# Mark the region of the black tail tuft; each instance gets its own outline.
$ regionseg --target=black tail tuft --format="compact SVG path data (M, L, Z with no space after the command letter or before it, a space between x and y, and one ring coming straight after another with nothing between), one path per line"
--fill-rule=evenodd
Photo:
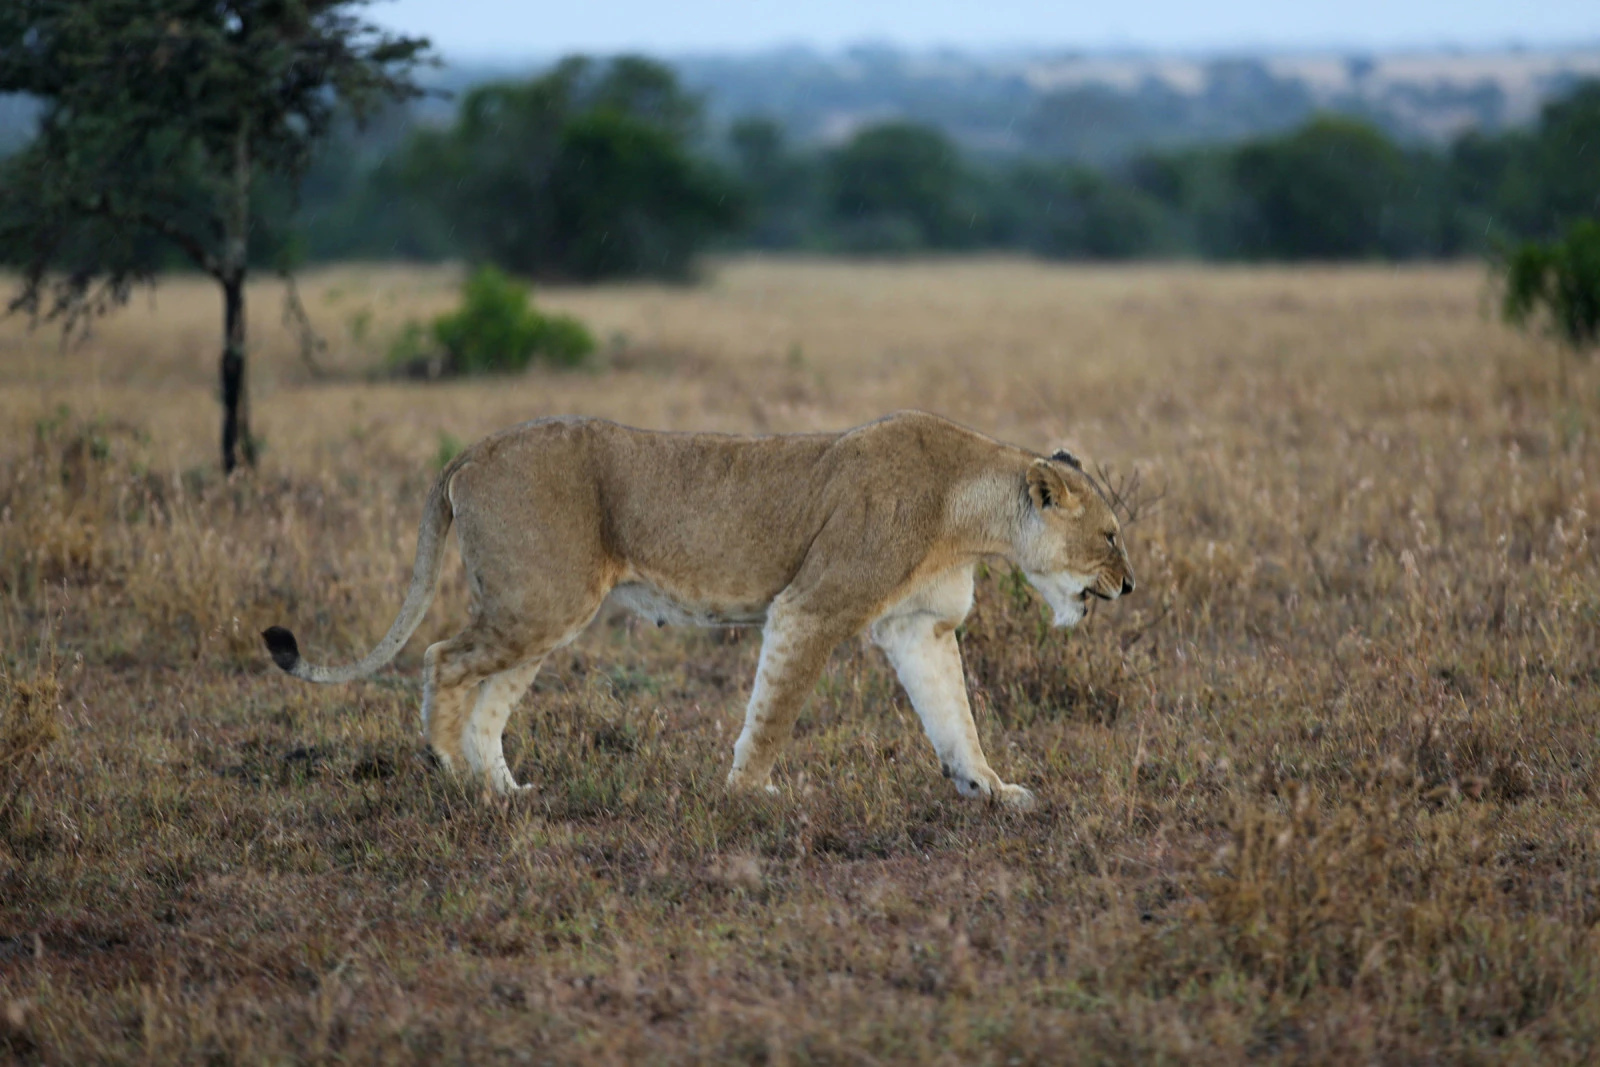
M296 640L292 633L283 627L274 626L261 633L273 660L282 670L292 672L299 661L300 656Z

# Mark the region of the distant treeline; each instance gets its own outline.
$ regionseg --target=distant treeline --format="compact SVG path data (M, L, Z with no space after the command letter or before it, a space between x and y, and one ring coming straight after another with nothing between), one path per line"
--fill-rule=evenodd
M969 157L933 127L896 121L864 127L838 146L795 145L773 121L754 116L713 134L669 67L645 59L624 58L604 63L571 58L532 80L486 84L464 93L449 125L419 127L402 111L362 132L348 131L324 150L298 192L280 187L259 197L255 255L259 260L462 259L493 263L531 277L685 276L701 250L747 248L880 255L1007 248L1062 260L1188 257L1223 260L1418 259L1480 254L1504 242L1555 237L1573 219L1600 213L1600 82L1584 83L1547 105L1530 129L1467 133L1441 149L1401 144L1360 119L1321 115L1286 133L1217 146L1150 153L1100 168L1043 159L997 160Z

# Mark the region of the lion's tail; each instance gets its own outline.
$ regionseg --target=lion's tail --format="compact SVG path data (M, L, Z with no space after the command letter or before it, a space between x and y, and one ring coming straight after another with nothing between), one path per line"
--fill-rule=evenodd
M294 677L314 683L341 683L370 675L394 658L420 624L435 594L453 513L448 491L449 482L459 464L451 464L434 485L425 503L411 581L399 613L385 636L373 650L356 663L339 667L311 664L301 658L295 637L289 630L278 626L269 627L262 635L274 662Z

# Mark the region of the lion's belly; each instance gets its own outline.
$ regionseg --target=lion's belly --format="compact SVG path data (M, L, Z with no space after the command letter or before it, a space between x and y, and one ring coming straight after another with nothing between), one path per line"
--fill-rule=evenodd
M607 598L615 605L632 611L658 625L723 626L761 625L766 621L766 605L692 602L644 582L631 581L616 585Z

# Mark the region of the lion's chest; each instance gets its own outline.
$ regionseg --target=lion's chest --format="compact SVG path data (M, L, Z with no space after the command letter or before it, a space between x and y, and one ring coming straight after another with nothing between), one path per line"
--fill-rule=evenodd
M611 602L659 625L722 626L762 625L766 618L766 605L707 602L696 602L641 581L631 581L617 585L608 596Z

